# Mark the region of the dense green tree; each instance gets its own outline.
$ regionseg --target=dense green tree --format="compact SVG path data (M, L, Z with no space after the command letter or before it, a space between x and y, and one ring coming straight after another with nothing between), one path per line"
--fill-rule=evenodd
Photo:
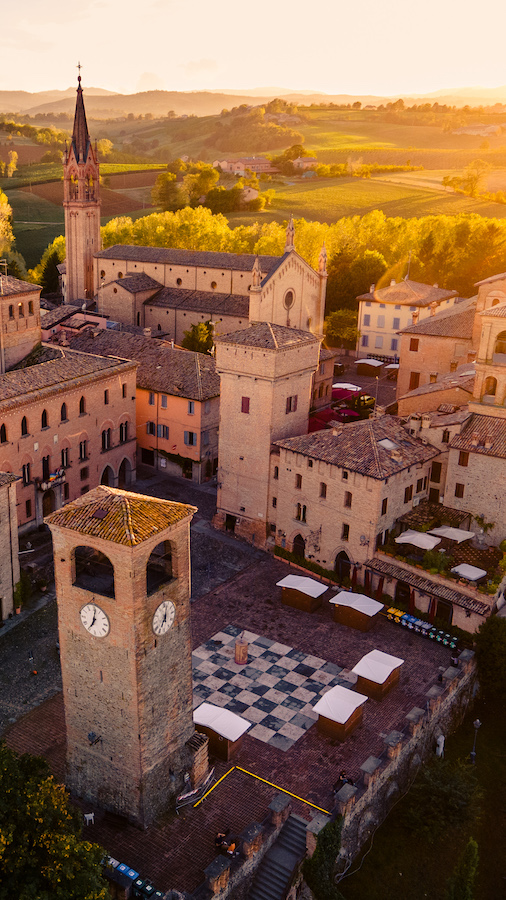
M181 191L185 204L195 208L213 187L214 188L220 178L220 173L210 165L202 165L200 169L196 172L191 172L184 176L182 184Z
M478 843L472 838L470 838L463 854L449 880L446 896L446 900L474 900L474 888L477 872L479 860Z
M349 250L334 255L328 267L329 279L328 277L326 308L327 313L344 308L356 310L357 306L356 297L369 291L371 285L379 283L387 268L387 263L383 255L378 250L366 250L356 256Z
M65 788L55 782L44 759L25 755L19 756L0 743L0 900L97 900L106 900L108 889L101 873L102 848L82 839L81 813L71 806Z
M56 267L59 263L63 262L65 258L65 240L64 236L58 236L45 250L38 265L33 269L29 270L28 277L31 282L41 285L42 289L42 293L52 293L58 291L58 273Z
M185 349L201 353L209 353L213 346L213 328L210 321L203 322L196 324L192 324L190 330L184 332L184 336L182 345Z
M12 209L9 204L7 196L0 190L0 255L2 255L11 248L14 239L12 229Z
M475 643L480 685L485 696L502 702L506 701L506 619L496 616L491 616L483 622L475 636Z
M327 343L331 346L336 347L355 347L358 333L357 328L357 315L355 311L348 309L340 309L333 312L324 319L324 332Z
M170 172L159 174L152 190L152 201L155 206L159 206L165 211L174 211L182 208L186 204L181 189L181 185L177 183L175 174Z
M447 760L435 759L422 768L409 792L406 805L403 809L402 818L403 826L431 842L435 841L447 829L459 827L476 817L478 804L481 797L474 768L460 761L454 762Z

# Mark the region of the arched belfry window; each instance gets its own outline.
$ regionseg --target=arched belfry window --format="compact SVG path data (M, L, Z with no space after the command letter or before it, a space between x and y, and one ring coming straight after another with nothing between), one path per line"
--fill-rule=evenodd
M79 413L80 415L84 415L86 411L86 404L85 397L81 396L79 404Z
M61 421L63 422L67 421L68 417L67 412L67 406L65 402L64 402L61 407Z
M27 419L25 415L22 419L21 424L21 435L24 436L28 434L28 428Z
M73 584L77 587L102 596L114 598L115 594L114 585L114 568L108 557L101 552L89 546L77 546L74 551L74 571Z
M494 353L494 357L501 357L498 359L494 359L493 361L502 363L506 362L506 330L498 334L495 342Z
M48 415L46 410L44 409L41 416L41 428L47 428L48 426Z
M147 594L150 595L157 591L165 584L171 581L174 576L173 570L171 545L169 541L163 541L154 548L148 560L146 573L147 581Z

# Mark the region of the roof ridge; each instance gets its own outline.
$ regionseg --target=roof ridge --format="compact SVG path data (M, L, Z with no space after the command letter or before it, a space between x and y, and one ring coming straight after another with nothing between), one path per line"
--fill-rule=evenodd
M279 345L276 337L273 330L272 325L271 323L267 323L273 339L275 346L276 349L279 349Z
M197 388L198 396L199 400L202 400L202 382L199 356L196 352L195 357L196 372L197 384Z
M130 506L129 499L123 495L120 497L125 528L126 533L131 545L135 544L135 535L134 531L131 511Z
M373 420L368 419L366 425L367 423L370 438L371 440L373 452L377 468L378 474L383 478L383 469L381 465L377 443L375 439L374 430L372 424Z

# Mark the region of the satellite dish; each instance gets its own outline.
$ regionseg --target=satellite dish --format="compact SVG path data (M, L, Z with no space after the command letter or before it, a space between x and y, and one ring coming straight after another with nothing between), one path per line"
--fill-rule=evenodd
M363 533L360 537L360 542L362 543L366 542L367 539L365 535Z

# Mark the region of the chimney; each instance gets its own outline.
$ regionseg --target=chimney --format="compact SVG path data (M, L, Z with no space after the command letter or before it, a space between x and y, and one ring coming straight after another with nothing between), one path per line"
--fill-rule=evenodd
M412 324L416 325L418 321L419 317L419 309L415 309L412 314Z
M171 349L174 349L174 340L172 339L170 343L171 343Z
M434 300L430 305L430 316L434 316L436 312L437 306L437 304Z
M143 332L144 336L149 337L151 337L152 336L151 327L148 326L143 328Z
M434 283L433 286L436 289L438 289L438 283Z
M479 436L478 432L473 432L472 434L472 438L471 443L473 447L477 447L479 444Z
M375 284L371 284L370 287L370 293L373 294L375 290Z
M396 282L395 279L392 279L390 283L390 286L395 286Z
M493 439L488 433L485 438L484 445L486 450L491 449L491 448L493 444Z

